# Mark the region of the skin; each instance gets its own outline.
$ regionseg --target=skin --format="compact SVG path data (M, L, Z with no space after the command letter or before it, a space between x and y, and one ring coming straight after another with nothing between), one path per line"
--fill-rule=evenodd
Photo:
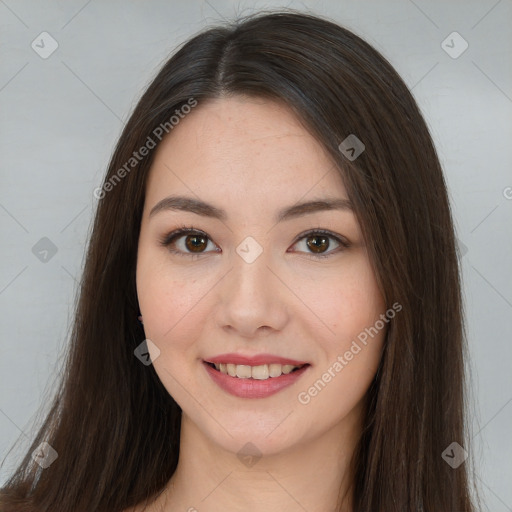
M348 349L364 328L374 325L386 308L376 281L357 220L352 210L324 210L276 223L274 217L279 209L309 200L324 198L348 198L340 176L328 154L286 106L267 100L237 96L207 101L194 108L159 145L148 179L137 259L137 292L146 335L161 352L150 349L156 373L183 411L179 467L163 493L148 510L219 511L223 510L324 512L334 510L339 489L346 490L351 477L347 466L362 428L363 399L378 367L386 328L373 337L307 404L299 403L298 394L307 391ZM267 398L251 399L231 396L215 384L204 369L202 360L227 352L249 354L268 353L307 362L312 366L291 386ZM198 198L226 211L226 221L177 210L166 210L149 217L152 207L171 193ZM208 246L194 259L185 234L173 244L182 255L174 254L158 241L184 224L207 233ZM308 238L297 239L306 229L326 229L351 242L345 249L332 238L324 252L331 256L321 259L307 245ZM255 239L264 250L253 263L247 263L235 250L248 235ZM236 455L250 441L263 456L249 468ZM343 510L351 511L350 492Z

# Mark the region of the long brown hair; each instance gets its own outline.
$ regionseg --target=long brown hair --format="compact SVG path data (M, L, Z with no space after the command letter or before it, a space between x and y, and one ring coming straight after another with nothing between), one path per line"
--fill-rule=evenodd
M454 469L441 457L444 450L454 441L465 447L464 357L465 349L459 263L445 181L431 136L410 91L388 61L365 41L331 21L310 15L286 11L255 14L227 25L212 28L193 37L168 60L142 96L123 131L111 159L94 220L68 352L60 386L44 422L23 461L1 491L0 510L12 512L117 512L157 497L173 474L178 462L181 411L153 370L134 357L134 350L144 339L144 330L136 318L139 313L135 277L138 239L145 195L145 184L155 151L128 168L126 164L162 124L172 135L168 120L192 99L200 104L212 98L241 94L281 101L290 107L338 163L340 173L365 237L374 270L387 304L400 303L403 309L390 323L380 366L367 395L365 425L353 459L353 512L473 512L467 463ZM30 454L45 440L58 452L58 458L48 469L39 469ZM338 147L351 134L363 142L366 150L356 159L348 158Z

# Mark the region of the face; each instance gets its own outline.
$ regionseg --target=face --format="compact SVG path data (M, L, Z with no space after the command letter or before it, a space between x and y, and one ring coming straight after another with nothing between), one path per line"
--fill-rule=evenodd
M378 289L359 226L339 174L326 152L286 107L267 100L237 97L211 100L194 108L159 145L148 179L137 257L137 294L154 368L166 389L182 408L184 418L210 441L235 453L249 441L265 454L276 453L357 424L363 398L375 374L380 359L385 331L385 305Z

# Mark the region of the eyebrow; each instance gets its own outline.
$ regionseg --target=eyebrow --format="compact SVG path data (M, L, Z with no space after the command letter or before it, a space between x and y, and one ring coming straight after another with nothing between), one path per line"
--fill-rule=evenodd
M169 196L158 202L151 210L149 214L149 219L158 213L170 210L191 212L202 216L214 218L222 221L226 221L228 217L225 211L201 200L194 198L183 196ZM275 218L275 222L280 222L305 215L321 211L336 210L340 210L353 211L352 203L347 199L341 198L322 198L289 206L279 210Z

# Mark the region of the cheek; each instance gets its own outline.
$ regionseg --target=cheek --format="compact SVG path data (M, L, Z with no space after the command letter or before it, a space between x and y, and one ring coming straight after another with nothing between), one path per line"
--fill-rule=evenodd
M316 337L322 356L317 368L308 385L318 383L311 391L311 396L323 395L317 402L325 405L337 403L342 408L351 407L361 399L374 376L380 361L387 325L379 320L386 309L384 301L368 260L363 258L354 258L338 272L332 272L329 278L321 281L317 287L304 287L303 292L321 325Z
M336 269L331 269L322 276L317 273L314 278L301 280L296 293L311 310L319 323L318 335L328 341L328 345L334 344L338 347L356 336L367 327L373 325L380 315L385 312L385 304L368 260L360 255L354 255Z
M304 384L297 397L300 407L305 407L307 414L318 419L323 418L333 425L351 412L364 397L376 373L381 358L387 327L386 323L382 329L375 329L376 320L383 311L375 311L375 315L370 323L364 320L374 313L373 310L348 320L345 325L340 326L336 331L336 337L322 338L323 357L308 380Z
M172 273L171 268L160 254L140 253L137 265L137 291L140 309L143 317L145 336L157 346L159 351L158 357L153 358L153 366L160 380L171 396L181 405L186 403L188 395L184 390L189 389L193 382L189 382L190 377L190 360L195 358L194 352L197 348L194 342L200 335L200 330L204 324L203 317L206 313L204 305L206 301L202 300L212 285L209 277L192 275L185 270L179 272L179 280L175 269Z
M205 314L202 303L208 292L214 284L212 274L193 272L183 267L178 269L165 263L165 255L156 254L150 255L150 251L140 251L137 266L137 291L140 309L143 317L145 334L163 348L172 341L174 347L181 344L181 340L192 340L191 332L202 324L198 318Z

